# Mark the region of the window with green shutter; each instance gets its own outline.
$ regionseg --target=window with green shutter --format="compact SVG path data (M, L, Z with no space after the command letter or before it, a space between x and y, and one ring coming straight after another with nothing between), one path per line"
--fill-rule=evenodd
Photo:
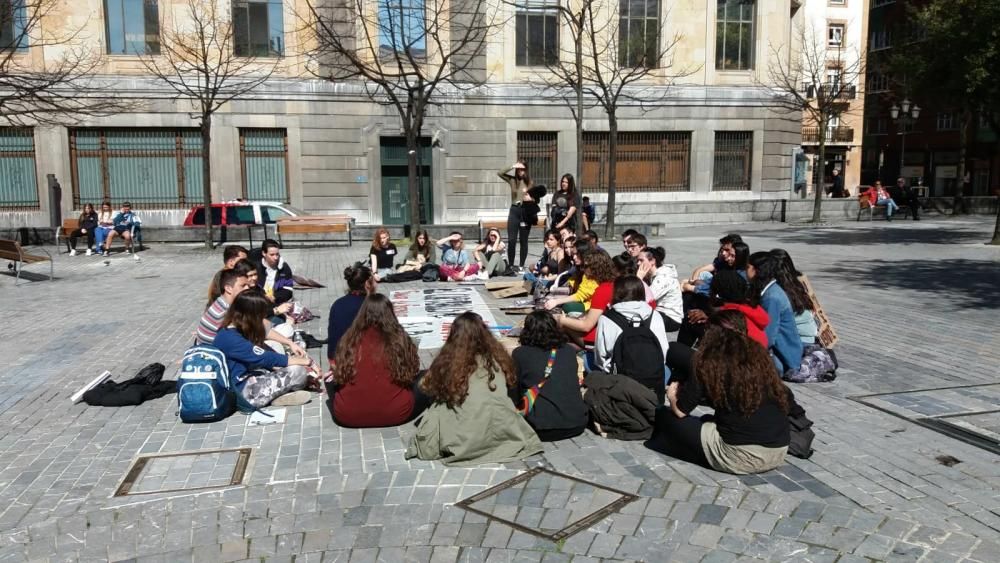
M240 129L240 148L243 179L242 194L245 199L259 201L270 201L289 202L287 163L287 154L288 150L287 133L285 129Z
M35 159L33 128L0 127L0 209L11 210L38 209L39 205Z
M98 205L104 200L116 204L128 199L137 209L184 207L203 202L202 171L202 144L198 129L143 129L118 128L114 129L71 129L70 144L74 207L78 208L87 203Z

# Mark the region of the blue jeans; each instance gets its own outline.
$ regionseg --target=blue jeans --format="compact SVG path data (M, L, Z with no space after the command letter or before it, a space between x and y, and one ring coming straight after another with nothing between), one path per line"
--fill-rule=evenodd
M887 217L891 217L899 208L895 201L891 198L887 199L881 199L877 200L876 205L886 205L886 213Z
M109 233L114 229L97 226L94 231L95 235L95 243L97 251L101 251Z
M695 285L695 293L707 296L710 296L710 285L714 275L710 272L701 272Z

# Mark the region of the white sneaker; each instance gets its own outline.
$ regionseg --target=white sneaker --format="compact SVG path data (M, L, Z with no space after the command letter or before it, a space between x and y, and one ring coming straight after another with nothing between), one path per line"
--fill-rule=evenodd
M125 252L127 255L132 253L131 250L132 249L126 248Z
M75 249L71 249L69 255L71 256L75 256L77 255L77 251Z
M87 256L91 256L93 254L92 249L88 248L86 251L85 255Z
M140 261L140 257L136 254L133 254L133 258L136 262Z

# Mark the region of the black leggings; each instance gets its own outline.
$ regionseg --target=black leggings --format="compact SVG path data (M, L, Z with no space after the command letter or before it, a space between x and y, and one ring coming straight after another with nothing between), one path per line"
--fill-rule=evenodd
M88 248L93 248L95 241L95 234L93 229L90 229L84 234L81 229L76 229L71 234L69 240L69 247L74 250L76 249L77 241L81 236L86 236Z
M656 410L653 435L645 444L650 449L681 460L697 464L705 467L709 467L701 442L701 429L703 421L700 417L688 416L679 419L669 407L661 407Z
M512 205L510 208L507 222L508 240L507 252L508 264L513 266L515 254L515 245L519 243L519 266L523 267L526 261L528 249L528 238L530 233L531 225L525 222L523 216L523 207L519 205ZM526 226L522 227L523 222Z

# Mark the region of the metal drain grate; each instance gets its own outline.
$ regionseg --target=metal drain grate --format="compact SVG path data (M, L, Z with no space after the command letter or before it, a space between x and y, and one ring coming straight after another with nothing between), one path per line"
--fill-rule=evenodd
M456 503L461 508L481 515L491 520L501 522L515 529L556 542L585 529L639 498L634 495L539 467Z
M252 448L233 449L161 454L140 456L129 469L123 481L113 496L117 497L147 494L181 492L228 487L242 484L251 454Z

